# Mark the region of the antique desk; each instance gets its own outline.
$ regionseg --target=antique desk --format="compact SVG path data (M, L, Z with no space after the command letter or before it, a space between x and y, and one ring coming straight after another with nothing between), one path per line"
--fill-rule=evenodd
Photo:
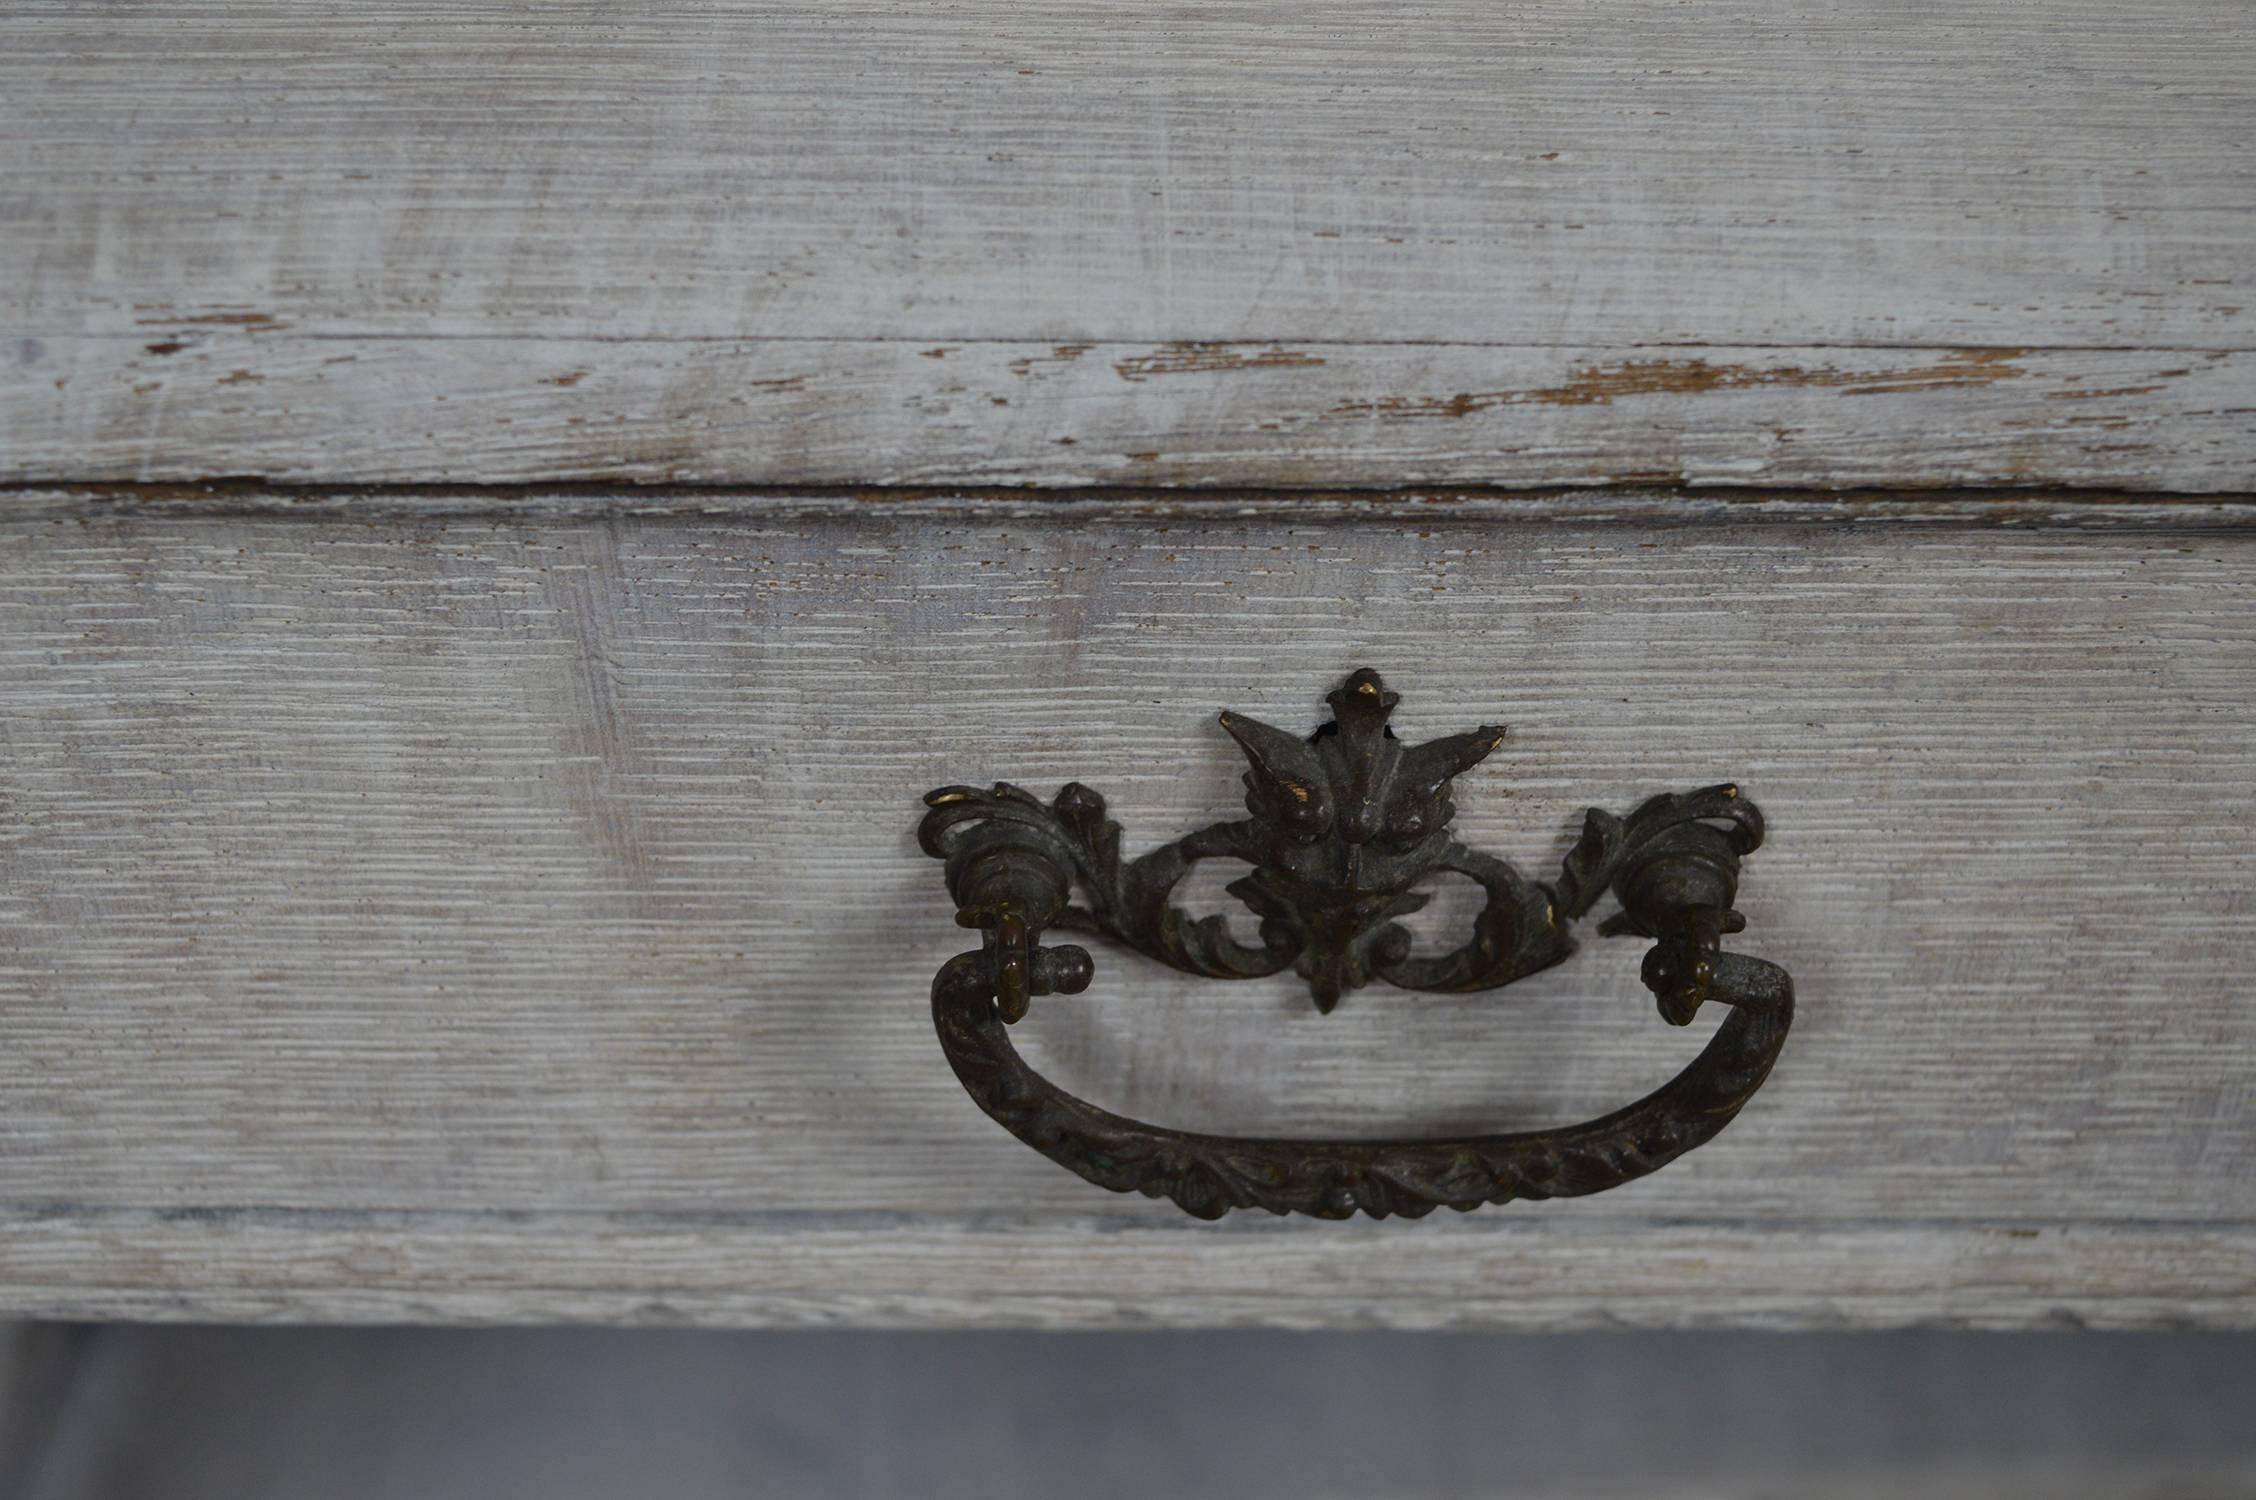
M0 1310L64 1317L893 1324L2256 1324L2256 26L2239 0L1687 5L1647 0L1275 4L298 4L17 4L0 25ZM1795 1029L1731 1129L1659 1173L1594 1196L1342 1224L1242 1210L1213 1224L1078 1180L985 1119L936 1041L929 987L968 934L915 834L929 789L1098 787L1134 855L1239 811L1244 760L1216 709L1305 733L1360 666L1385 674L1402 743L1509 726L1454 782L1455 836L1550 882L1592 808L1731 782L1766 815L1727 946L1793 974ZM1086 993L1040 996L1010 1035L1050 1080L1111 1111L1181 1131L1351 1138L1530 1130L1612 1111L1686 1067L1727 1006L1666 1027L1638 982L1644 943L1590 936L1576 956L1491 994L1355 987L1326 1015L1293 974L1227 984L1172 972L1098 938ZM1407 928L1438 950L1476 921L1475 885L1446 871ZM1209 860L1175 898L1256 931Z

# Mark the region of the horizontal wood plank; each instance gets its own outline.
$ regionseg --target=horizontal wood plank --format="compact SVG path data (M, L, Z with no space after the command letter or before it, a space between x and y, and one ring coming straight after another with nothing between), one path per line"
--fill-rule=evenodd
M1892 1282L1840 1318L2089 1316L2103 1284L2132 1320L2242 1316L2256 1211L2255 1016L2244 1003L2256 843L2234 812L2256 794L2256 534L1994 532L1943 525L1508 526L1441 515L1398 526L903 514L633 518L122 519L55 507L0 524L0 1241L0 1295L20 1309L475 1316L636 1316L684 1232L741 1275L739 1232L926 1235L925 1225L1010 1223L1003 1246L1149 1227L1211 1269L1240 1236L1373 1268L1401 1249L1442 1257L1431 1300L1371 1319L1542 1321L1531 1287L1450 1315L1441 1304L1498 1273L1456 1226L1396 1225L1369 1242L1321 1225L1180 1226L1168 1207L1105 1197L1007 1139L965 1100L931 1038L924 986L961 940L911 832L924 788L967 778L1101 786L1139 848L1231 810L1238 770L1213 708L1311 724L1333 679L1367 660L1403 691L1406 734L1507 721L1515 739L1459 789L1466 838L1545 871L1586 806L1733 777L1770 812L1773 839L1748 865L1744 949L1792 967L1805 1007L1778 1073L1722 1139L1642 1184L1587 1202L1495 1210L1467 1223L1625 1245L1691 1221L1746 1247L1785 1229L1843 1243L2004 1247L2008 1269ZM1185 1127L1318 1134L1524 1126L1597 1114L1667 1077L1698 1042L1657 1022L1636 980L1637 944L1595 941L1581 957L1496 998L1363 991L1323 1018L1286 982L1196 983L1108 951L1089 997L1041 1006L1021 1040L1059 1080L1115 1108ZM826 1250L779 1289L706 1290L693 1317L945 1320L980 1296L966 1273L877 1295ZM1094 1266L1017 1308L1041 1322L1203 1317L1354 1322L1387 1289L1360 1281L1346 1311L1313 1279L1171 1304L1160 1279L1096 1308ZM1832 1319L1823 1256L1789 1276L1763 1248L1728 1295L1678 1265L1676 1315ZM581 1266L570 1288L497 1251L495 1301L450 1294L468 1246L529 1215ZM2021 1231L2132 1235L2115 1272L2017 1270ZM286 1272L172 1247L266 1215ZM455 1267L388 1282L389 1246ZM1633 1286L1593 1281L1584 1321ZM2171 1246L2217 1245L2192 1278Z
M1118 344L583 340L510 341L278 335L181 329L147 341L19 340L16 360L0 359L0 420L12 428L6 475L194 482L217 474L304 485L355 476L418 483L567 480L657 483L1370 486L1418 485L1940 486L2057 484L2187 492L2256 490L2256 351L1653 347L1586 349L1400 344Z
M1405 1225L1262 1225L1235 1232L1102 1223L792 1224L661 1218L82 1214L0 1218L0 1293L12 1310L79 1319L468 1323L581 1322L760 1326L1517 1328L1662 1327L1879 1328L1919 1323L1984 1328L2256 1327L2256 1235L2243 1228L2083 1228L1536 1223L1501 1216Z
M336 13L273 0L201 0L145 11L55 0L0 16L0 478L369 480L1272 484L2042 484L2206 491L2256 488L2256 27L2237 0L2172 0L2132 12L2094 0L1691 6L1647 0L1281 5L710 3L655 8L388 0Z

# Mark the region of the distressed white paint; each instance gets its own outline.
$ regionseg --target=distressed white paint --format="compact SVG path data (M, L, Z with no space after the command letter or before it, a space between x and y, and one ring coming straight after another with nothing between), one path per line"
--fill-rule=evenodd
M2256 774L2256 538L2160 528L2104 536L1889 525L1516 526L1373 506L1360 526L1209 514L1185 520L857 511L591 522L500 517L114 519L55 500L0 529L0 1292L15 1309L212 1315L657 1316L683 1260L698 1268L683 1315L707 1318L1362 1321L2043 1319L2246 1321L2256 1264L2256 1127L2248 1102ZM1165 1207L1103 1196L1006 1138L964 1099L930 1037L924 985L961 939L910 832L925 787L991 777L1100 786L1140 847L1234 809L1236 769L1213 707L1311 723L1331 679L1365 661L1394 678L1406 734L1508 721L1514 740L1460 789L1469 840L1548 868L1583 807L1732 776L1769 810L1773 839L1748 865L1744 948L1792 967L1805 1005L1779 1072L1725 1136L1649 1181L1597 1199L1410 1226L1190 1225ZM1699 1040L1659 1024L1635 981L1636 945L1597 942L1567 967L1486 999L1364 991L1323 1019L1285 981L1202 985L1107 951L1092 995L1039 1008L1023 1041L1061 1080L1114 1107L1183 1126L1310 1133L1525 1125L1595 1114L1669 1075ZM1531 1245L1590 1271L1552 1312L1542 1280L1493 1281ZM1262 1275L1258 1245L1323 1261L1310 1278ZM890 1283L849 1253L863 1242L910 1257ZM477 1250L522 1214L537 1245ZM1233 1264L1241 1289L1203 1291L1193 1276Z
M1594 1222L1568 1214L1492 1212L1447 1222L1209 1226L1094 1221L824 1225L674 1217L438 1215L285 1216L61 1214L0 1219L0 1274L10 1306L73 1318L465 1323L584 1322L789 1326L1092 1327L1245 1325L1330 1328L1673 1327L1877 1328L1923 1322L1978 1327L2256 1327L2256 1237L2243 1227L2018 1227Z
M1728 8L1647 0L1209 5L710 3L666 7L385 0L341 10L238 0L150 7L33 2L0 20L0 477L487 481L1396 483L2028 484L2248 490L2256 462L2256 26L2240 0L1755 3Z
M1387 487L1422 483L1934 486L2047 482L2193 492L2256 489L2256 352L2193 350L1519 348L1428 344L1106 344L542 339L538 344L178 330L155 341L19 340L13 361L0 348L0 420L14 428L5 473L168 482L223 474L302 484L370 476L425 483L552 479L700 482L1262 485Z

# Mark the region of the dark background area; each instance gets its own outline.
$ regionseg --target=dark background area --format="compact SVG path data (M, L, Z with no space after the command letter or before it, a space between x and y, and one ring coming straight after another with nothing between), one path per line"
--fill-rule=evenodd
M1188 1497L1460 1496L1769 1497L1962 1496L2184 1500L2256 1495L2256 1337L2217 1334L1604 1332L1570 1335L1213 1332L1116 1334L177 1328L22 1325L10 1335L7 1495L30 1500L205 1500L651 1496Z

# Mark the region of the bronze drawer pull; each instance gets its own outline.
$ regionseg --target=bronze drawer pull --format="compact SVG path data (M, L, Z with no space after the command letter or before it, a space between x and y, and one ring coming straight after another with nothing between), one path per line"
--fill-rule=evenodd
M1102 1188L1166 1197L1201 1219L1246 1206L1325 1217L1423 1215L1438 1207L1595 1193L1648 1174L1721 1132L1768 1075L1792 1022L1792 981L1777 964L1720 951L1720 938L1746 925L1732 908L1740 859L1762 841L1761 813L1730 784L1650 799L1623 818L1592 808L1555 884L1528 881L1506 862L1450 840L1450 782L1502 743L1501 726L1407 747L1386 726L1397 697L1366 667L1328 696L1336 718L1305 739L1227 712L1220 721L1247 755L1248 820L1218 823L1124 863L1101 796L1075 782L1048 804L1010 784L933 790L918 834L924 851L943 861L959 924L985 932L984 947L948 960L931 988L935 1028L955 1072L981 1109L1024 1142ZM1034 996L1084 990L1094 967L1080 946L1041 947L1045 929L1100 933L1183 971L1219 978L1303 975L1321 1012L1375 977L1407 989L1459 992L1492 989L1561 961L1575 948L1567 927L1611 888L1623 907L1598 930L1653 939L1641 973L1665 1020L1684 1025L1706 1000L1735 1010L1684 1072L1645 1099L1597 1120L1563 1129L1454 1139L1338 1142L1219 1137L1163 1129L1107 1113L1057 1088L1022 1061L1006 1035ZM1470 876L1487 891L1470 940L1450 953L1418 958L1398 918L1426 904L1414 883L1442 870ZM1169 904L1170 893L1199 859L1246 860L1254 871L1227 888L1259 916L1260 947L1234 940L1220 916L1195 918Z

